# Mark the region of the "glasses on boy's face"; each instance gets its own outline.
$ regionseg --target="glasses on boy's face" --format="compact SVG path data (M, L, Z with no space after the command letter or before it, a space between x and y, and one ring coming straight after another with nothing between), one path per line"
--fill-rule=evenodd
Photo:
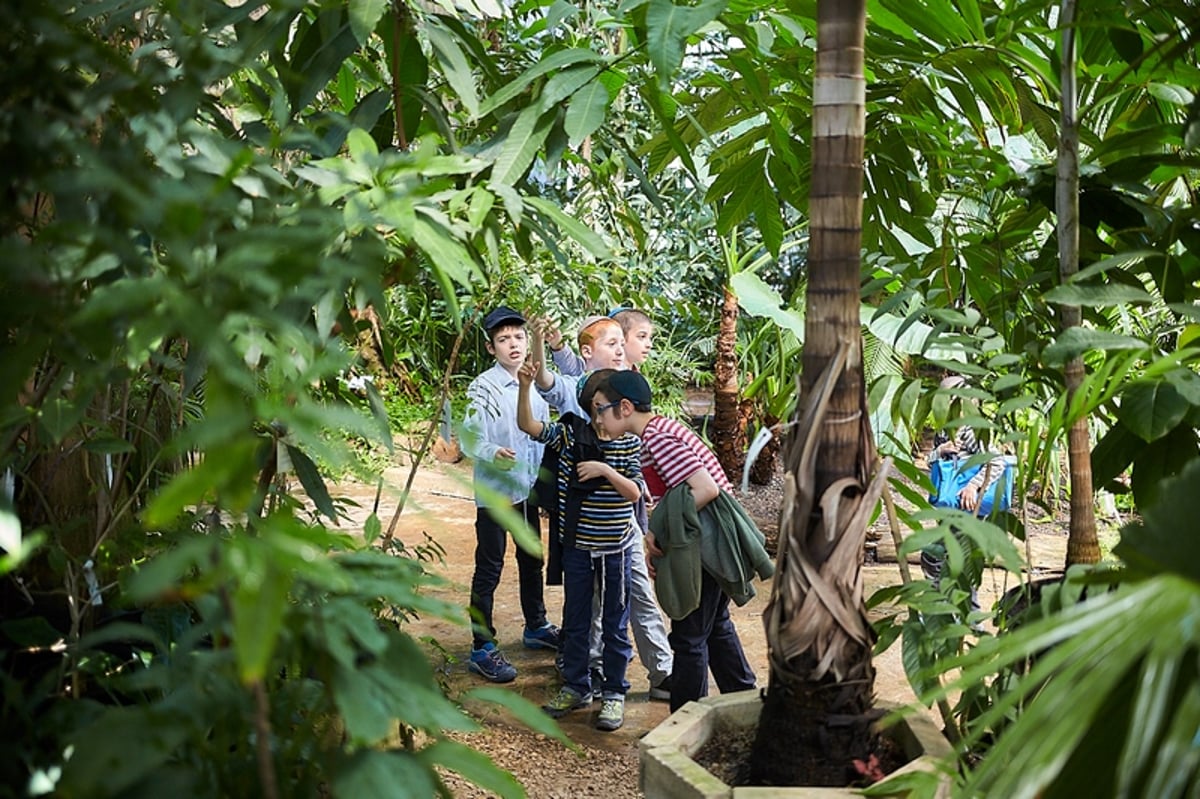
M620 405L621 400L616 401L594 406L593 411L593 417L597 418L603 415L607 411Z

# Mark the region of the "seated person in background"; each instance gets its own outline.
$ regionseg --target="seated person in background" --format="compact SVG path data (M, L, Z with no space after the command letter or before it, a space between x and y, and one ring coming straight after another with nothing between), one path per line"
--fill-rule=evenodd
M1004 476L1007 463L1005 456L999 453L992 453L992 457L959 491L957 497L957 507L974 514L978 511L982 500L988 490L993 490L997 482ZM930 464L946 458L955 458L964 461L985 451L971 426L965 424L960 426L951 434L941 432L935 435L933 448L929 457ZM936 590L939 586L946 559L945 547L939 542L921 549L921 565L923 573ZM977 591L980 575L967 575L970 582L970 604L972 610L980 610ZM961 375L952 374L942 380L939 389L963 388L967 383ZM955 528L951 529L957 537L960 532Z

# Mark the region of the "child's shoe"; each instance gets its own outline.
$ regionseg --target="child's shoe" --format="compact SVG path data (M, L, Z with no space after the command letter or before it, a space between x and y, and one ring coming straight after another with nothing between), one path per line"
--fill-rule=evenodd
M653 701L670 701L673 684L672 675L669 675L656 685L651 686L648 693L648 698Z
M592 693L582 694L564 686L560 690L556 696L543 706L543 710L553 718L559 718L574 710L584 708L590 705L592 700Z
M526 648L535 649L548 649L557 651L560 646L561 637L560 628L546 621L540 628L526 628L523 635L523 643Z
M595 728L604 731L615 731L623 725L624 711L624 700L615 698L603 698L600 711Z
M513 681L517 675L517 670L496 647L494 643L489 641L484 644L481 649L472 649L468 665L469 670L482 676L487 680L498 683L505 683Z

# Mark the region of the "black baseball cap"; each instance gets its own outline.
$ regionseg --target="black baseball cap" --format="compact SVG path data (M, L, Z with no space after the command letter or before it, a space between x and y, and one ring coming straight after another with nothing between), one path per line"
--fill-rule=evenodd
M522 316L520 312L506 306L499 306L487 314L483 321L483 326L486 332L490 332L504 324L517 325L522 325L526 324L526 319Z
M612 399L621 398L627 399L639 410L648 410L652 403L652 392L649 384L644 376L638 372L630 370L623 370L611 374L608 379L608 386L616 396Z

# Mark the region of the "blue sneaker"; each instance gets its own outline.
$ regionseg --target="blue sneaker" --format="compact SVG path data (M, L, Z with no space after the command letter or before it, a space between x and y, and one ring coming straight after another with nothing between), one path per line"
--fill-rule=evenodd
M516 669L495 646L493 642L486 642L481 649L472 649L468 665L469 670L478 674L490 681L498 683L505 683L513 681L517 675Z
M534 629L526 627L523 636L523 643L526 648L535 649L548 649L557 651L560 647L561 633L558 627L546 621L541 627Z

